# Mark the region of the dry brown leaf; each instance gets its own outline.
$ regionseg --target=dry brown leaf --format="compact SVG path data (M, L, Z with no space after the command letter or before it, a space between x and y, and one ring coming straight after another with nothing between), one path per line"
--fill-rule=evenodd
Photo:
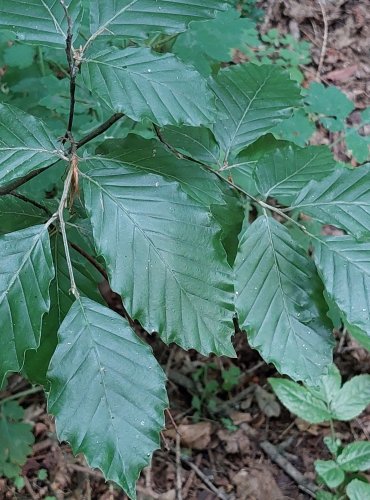
M232 480L237 489L237 493L236 497L240 500L280 500L285 497L277 484L272 474L267 467L259 468L254 468L248 469L243 469L234 476Z
M248 423L252 421L252 417L250 413L244 412L240 412L234 411L236 412L231 413L230 417L234 425L239 425L243 423Z
M201 422L196 424L182 424L178 426L178 431L181 437L181 444L185 447L198 450L203 450L208 447L211 440L212 425L208 422ZM169 429L164 432L165 437L174 438L176 437L176 429Z
M349 78L355 74L358 68L357 64L348 67L335 70L329 72L324 75L326 79L331 81L338 82L344 82L348 80Z
M248 437L242 429L232 432L226 430L226 429L222 429L217 432L217 435L224 445L225 449L228 454L237 454L235 453L245 454L249 453L250 449L250 441Z

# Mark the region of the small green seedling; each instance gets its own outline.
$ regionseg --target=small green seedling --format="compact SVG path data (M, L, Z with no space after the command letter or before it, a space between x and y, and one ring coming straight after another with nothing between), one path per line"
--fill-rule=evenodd
M269 381L275 393L282 403L292 412L308 422L315 424L329 421L331 429L331 436L324 437L324 442L333 457L331 460L315 460L315 469L320 482L327 486L332 492L319 490L316 495L317 500L343 500L348 498L352 500L364 500L370 497L370 485L361 473L370 469L370 441L356 441L345 445L336 437L333 420L349 421L357 417L370 403L370 375L357 375L342 385L341 375L336 366L332 364L327 375L321 377L320 384L316 387L312 387L281 378L271 378Z

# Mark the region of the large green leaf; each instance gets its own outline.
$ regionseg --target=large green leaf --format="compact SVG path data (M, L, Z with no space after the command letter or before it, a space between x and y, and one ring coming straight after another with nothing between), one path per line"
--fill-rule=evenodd
M55 140L51 136L42 121L14 107L7 104L0 104L0 186L25 175L35 169L43 167L51 163L52 159L58 160L58 146Z
M170 34L178 33L184 31L191 20L200 20L214 17L215 11L227 9L227 3L218 0L123 0L119 2L115 0L90 0L91 20L91 32L96 35L112 37L118 35L130 37L146 38L150 32L160 32Z
M233 356L234 352L230 338L232 323L233 300L231 274L224 251L219 241L219 227L210 216L209 211L184 193L177 182L171 182L158 175L140 171L128 164L114 160L97 158L89 160L91 166L99 167L84 175L85 204L92 221L94 236L97 248L106 261L110 276L110 283L113 290L123 296L130 315L141 322L148 331L157 331L165 342L176 342L185 349L194 348L205 355L211 352Z
M351 380L347 381L336 395L331 404L331 409L334 416L337 420L348 421L357 417L370 403L370 374L364 374L353 377Z
M250 344L260 352L262 357L268 362L273 362L281 373L285 373L294 379L315 382L331 361L331 347L330 332L320 319L320 312L313 298L318 284L313 265L308 259L304 251L291 237L288 230L271 217L261 216L241 234L239 252L235 263L236 295L236 306L241 327L247 330Z
M30 0L0 0L0 29L4 28L15 33L18 39L30 42L36 42L41 44L57 46L64 46L66 42L66 36L68 25L65 12L61 4L60 0ZM80 10L80 0L72 0L65 3L76 27L76 19Z
M215 136L225 153L225 162L229 162L229 157L238 153L244 148L266 133L281 120L290 116L294 107L300 104L300 90L296 83L289 79L289 75L285 73L275 65L266 65L258 66L250 63L234 66L221 70L213 82L212 87L218 98L217 102L220 110L225 117L219 120L214 127Z
M370 484L361 480L357 479L355 479L350 482L346 488L346 492L349 498L349 500L363 500L367 498L370 498Z
M51 240L51 247L55 272L55 277L50 286L50 294L51 304L49 312L43 318L40 346L37 350L31 350L26 353L23 373L34 383L46 385L46 373L50 363L51 358L57 345L57 332L62 322L67 314L73 303L73 296L70 292L71 283L66 260L64 247L61 234L57 233ZM74 249L70 247L69 249L74 271L74 276L78 290L83 295L97 302L102 302L102 298L98 290L98 283L102 281L102 277L92 265ZM73 240L72 235L68 231L68 236Z
M126 320L111 310L83 297L75 302L58 332L59 342L53 357L48 375L51 385L48 401L48 409L56 418L56 428L59 439L70 442L74 453L84 453L90 466L100 468L107 479L114 481L124 488L131 498L135 498L135 483L142 468L149 463L152 452L159 447L159 434L164 425L164 410L167 405L164 374L154 357L150 348L134 334Z
M370 336L370 324L369 320L370 302L370 242L359 242L350 236L336 236L314 241L314 258L327 291L331 299L335 301L348 323L358 328Z
M45 221L48 217L45 211L12 195L5 196L0 196L0 235L20 230L33 225L40 224Z
M335 225L351 234L356 238L360 238L367 235L370 230L370 165L366 165L355 169L339 169L328 177L320 181L312 181L306 186L292 203L292 208L303 212L323 223Z
M82 69L84 80L89 89L111 109L118 112L123 112L135 121L140 121L146 118L160 125L184 123L188 125L196 126L213 122L215 118L214 96L208 88L205 80L192 68L186 66L171 54L157 54L146 48L129 48L122 50L116 50L108 49L85 60Z
M238 243L237 236L240 232L243 216L243 210L235 191L212 174L193 162L177 158L166 150L155 140L151 141L145 140L130 134L126 140L107 140L98 148L98 152L145 171L161 175L167 179L177 181L181 187L190 197L203 205L207 210L211 210L213 215L222 228L223 232L223 243L232 262L235 257Z
M278 141L275 150L271 153L270 151L263 155L257 162L254 172L256 183L260 193L266 197L273 197L278 199L278 201L286 205L292 202L296 195L313 179L320 180L332 173L335 168L335 161L329 149L325 146L312 146L303 148L284 142L280 145Z
M33 226L33 227L5 235L0 237L1 270L0 275L0 321L1 343L2 347L0 351L0 384L8 371L18 371L23 367L25 352L29 349L34 349L38 347L40 338L42 318L43 314L49 310L49 285L54 275L48 232L45 226Z

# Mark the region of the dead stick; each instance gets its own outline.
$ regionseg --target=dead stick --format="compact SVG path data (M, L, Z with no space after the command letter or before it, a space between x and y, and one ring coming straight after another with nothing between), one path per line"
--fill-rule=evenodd
M198 466L197 466L184 456L181 456L181 461L192 469L195 473L205 484L208 488L216 494L216 496L222 500L228 500L228 497L214 486L213 484L204 473L200 470Z
M316 485L312 483L290 463L284 456L280 454L277 447L267 441L265 441L258 443L262 449L270 458L274 462L283 470L295 481L300 489L309 495L314 498L315 496L315 491L319 490Z

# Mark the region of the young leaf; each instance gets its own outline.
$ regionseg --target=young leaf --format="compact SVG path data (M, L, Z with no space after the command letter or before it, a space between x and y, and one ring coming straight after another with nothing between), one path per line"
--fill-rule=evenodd
M118 112L123 112L135 121L140 121L146 118L159 125L178 124L185 124L195 126L214 122L216 114L213 95L207 86L206 81L192 68L185 65L171 54L157 54L146 48L134 48L130 47L123 50L116 50L108 49L85 60L82 67L83 78L88 88L112 110Z
M346 488L346 492L349 498L349 500L365 500L366 498L370 498L370 484L361 480L357 479L354 479L348 484Z
M219 241L219 227L210 216L209 211L184 193L177 182L170 182L159 175L143 172L128 164L114 160L96 158L89 160L89 165L96 168L84 175L85 205L91 217L96 247L107 263L112 290L125 297L125 305L131 316L138 320L149 331L158 331L165 343L176 342L185 349L194 348L204 354L214 353L234 356L234 351L231 342L233 299L230 267L227 265L224 251Z
M283 405L287 407L289 411L297 415L301 418L311 423L320 423L331 419L331 414L329 408L321 399L316 397L310 390L290 380L278 378L268 378L269 382L273 390Z
M358 328L370 336L369 314L370 306L370 298L368 292L370 288L370 242L358 242L350 236L337 236L314 240L314 259L327 291L332 300L336 303L349 324Z
M271 132L281 139L292 142L301 147L305 146L313 134L316 130L314 123L309 118L305 110L300 108L295 111L291 117L281 122L275 127L273 128Z
M29 0L0 0L0 29L5 28L14 32L19 40L54 46L65 46L67 34L68 25L65 12L59 0L34 0L30 3ZM76 29L76 21L80 12L81 6L80 0L71 0L65 2Z
M345 478L345 473L338 465L334 460L315 460L315 469L317 473L329 488L335 488L342 484Z
M8 401L0 406L0 476L4 476L10 478L16 478L21 472L21 467L25 464L27 457L32 451L32 445L34 442L34 437L32 431L32 426L28 423L23 422L24 412L23 408L16 401Z
M272 218L267 216L261 216L241 234L239 250L235 265L236 287L236 305L241 328L247 329L249 341L252 347L257 349L266 361L274 363L280 372L287 374L295 380L308 380L314 384L331 361L331 345L330 332L320 319L320 314L313 298L317 279L314 269L303 250L291 237L288 230Z
M309 112L338 118L344 121L348 115L352 112L355 106L351 100L347 98L347 96L336 87L332 86L325 87L322 83L313 82L310 86L305 100L307 103L307 107Z
M218 98L217 103L221 113L226 117L220 119L214 126L214 133L225 154L225 163L228 162L230 156L234 155L266 133L281 120L290 116L294 107L300 105L300 91L296 83L290 80L287 74L274 65L265 65L259 66L252 64L242 64L221 70L211 85Z
M370 442L366 441L358 441L349 444L345 447L337 458L338 463L344 471L349 472L365 471L370 468Z
M344 421L356 418L370 403L370 375L364 374L354 377L343 385L343 386L336 395L331 403L331 408L334 418Z
M159 447L159 434L164 425L164 410L167 404L164 374L154 357L150 348L134 334L126 320L111 310L86 298L81 298L75 302L62 324L58 333L59 341L48 374L51 384L48 400L48 409L56 418L56 428L59 439L70 442L74 453L84 453L90 466L101 468L107 480L113 480L122 487L131 498L136 498L135 483L142 468L149 463L152 452Z
M370 228L370 164L354 169L340 168L331 175L320 181L312 181L299 193L297 197L292 203L292 209L301 211L309 215L320 222L334 225L346 231L351 234L356 238L361 238L368 235Z
M159 32L170 34L180 33L185 30L189 22L194 19L198 20L212 18L217 10L224 10L228 7L226 3L219 0L154 0L122 0L118 2L114 0L90 0L91 26L91 32L96 36L114 37L118 35L126 37L147 38L148 33Z
M58 147L56 141L52 138L44 124L38 119L10 105L0 103L0 186L6 184L12 180L23 176L35 169L41 168L51 163L53 159L58 160Z
M0 386L8 371L20 371L23 365L25 352L29 349L34 349L39 346L42 318L43 314L49 310L49 285L54 275L48 232L45 226L33 226L33 227L5 235L0 237L0 254L2 260L0 278L0 309L2 344L0 352Z
M329 149L325 146L311 146L304 148L300 148L292 144L284 143L280 146L278 141L276 147L273 153L268 152L258 160L254 171L254 175L259 192L266 197L270 197L277 198L280 203L288 205L293 201L296 196L312 179L320 180L332 173L335 168L335 161Z
M323 375L319 378L317 386L309 387L309 390L317 397L321 399L331 408L331 403L340 390L341 386L341 375L337 367L333 364L329 366L327 374Z

